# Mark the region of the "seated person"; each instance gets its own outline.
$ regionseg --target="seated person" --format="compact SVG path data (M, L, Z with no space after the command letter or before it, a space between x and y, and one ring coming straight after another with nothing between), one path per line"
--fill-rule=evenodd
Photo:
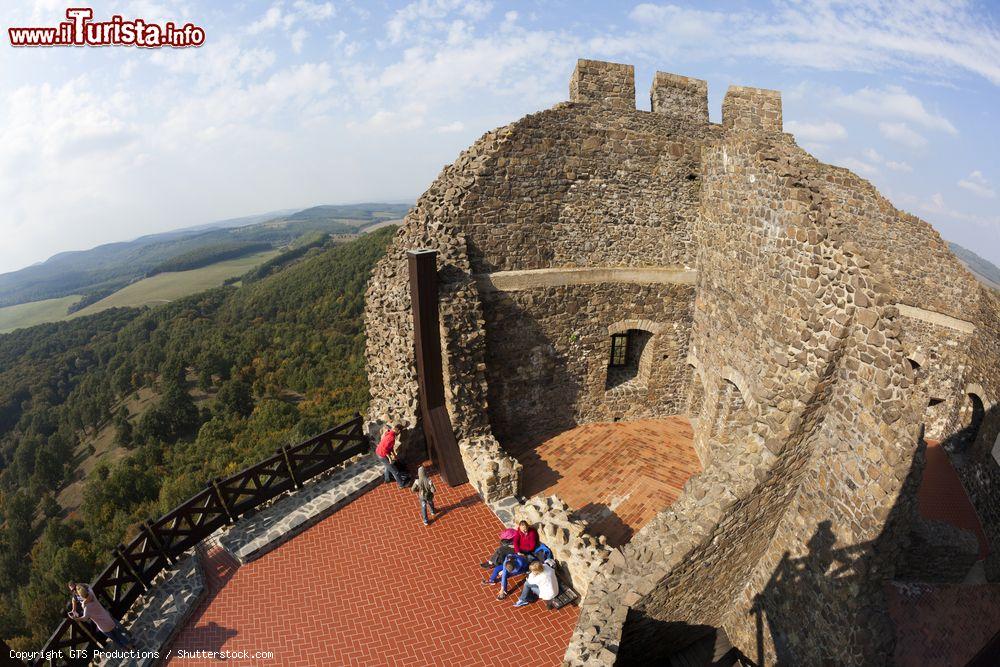
M500 544L489 559L481 563L480 566L485 569L490 569L503 563L507 555L514 553L512 542L513 538L516 533L516 529L507 529L501 532Z
M559 586L555 571L550 565L542 563L536 560L529 565L529 573L518 600L514 603L514 607L521 607L527 605L536 598L546 601L548 608L553 608L552 601L558 594Z
M510 554L505 559L503 563L495 567L488 581L483 584L495 584L499 576L501 583L501 591L497 597L498 601L506 598L508 593L507 583L508 577L528 573L529 562L526 557L516 554Z
M539 545L539 538L537 530L522 519L519 523L517 532L514 537L511 545L515 553L530 556Z

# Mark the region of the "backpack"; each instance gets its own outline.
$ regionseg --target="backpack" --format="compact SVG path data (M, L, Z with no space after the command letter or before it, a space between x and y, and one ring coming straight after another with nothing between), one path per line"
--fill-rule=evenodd
M517 534L517 528L507 528L499 533L499 539L502 540L512 541Z
M550 548L546 545L540 543L538 547L534 551L532 555L538 560L544 563L550 561L554 561L554 555Z

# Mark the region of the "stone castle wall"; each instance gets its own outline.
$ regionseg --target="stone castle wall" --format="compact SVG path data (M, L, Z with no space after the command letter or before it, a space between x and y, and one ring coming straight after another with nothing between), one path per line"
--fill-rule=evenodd
M482 294L487 326L487 371L490 421L500 442L518 441L530 435L558 432L582 423L678 414L683 409L681 401L687 390L689 372L685 363L693 297L691 285L649 285L604 283L569 287L564 286ZM619 322L625 327L657 330L641 352L650 362L649 372L612 388L607 388L610 333Z
M405 252L418 246L438 249L447 404L471 482L501 518L537 520L577 588L585 593L580 620L566 655L567 664L629 664L680 646L698 625L724 627L741 651L762 662L872 664L885 660L892 648L881 589L906 546L923 461L917 433L947 439L970 418L968 392L982 396L988 412L976 441L956 462L995 547L1000 533L1000 470L991 454L999 431L1000 300L975 285L930 226L893 208L866 182L849 172L818 163L783 133L779 93L733 86L725 97L722 125L709 124L705 82L657 72L650 93L652 112L636 111L632 66L580 60L570 84L570 101L486 134L443 171L416 205L373 275L366 308L372 421L418 422ZM518 502L520 468L502 444L590 421L666 415L687 410L704 471L689 480L681 497L615 552L588 534L558 498ZM632 376L607 369L611 335L632 329L645 344Z

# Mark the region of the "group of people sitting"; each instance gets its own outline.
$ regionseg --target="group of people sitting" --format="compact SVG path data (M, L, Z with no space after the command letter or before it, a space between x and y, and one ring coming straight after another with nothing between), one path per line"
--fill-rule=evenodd
M480 564L482 568L492 570L490 577L482 582L486 585L500 584L500 591L497 596L497 600L504 600L508 595L508 582L510 577L527 574L521 593L513 607L524 607L537 599L544 601L549 609L556 609L555 600L559 593L559 585L552 553L546 545L540 543L537 529L522 520L516 529L507 529L500 534L500 545L489 559Z

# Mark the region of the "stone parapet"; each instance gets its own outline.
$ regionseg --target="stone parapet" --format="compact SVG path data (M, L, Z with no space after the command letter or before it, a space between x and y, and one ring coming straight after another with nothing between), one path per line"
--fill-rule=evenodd
M363 455L318 480L309 482L301 489L278 500L266 508L239 520L218 538L219 544L242 564L256 560L325 518L380 482L383 477L381 463L372 455Z

